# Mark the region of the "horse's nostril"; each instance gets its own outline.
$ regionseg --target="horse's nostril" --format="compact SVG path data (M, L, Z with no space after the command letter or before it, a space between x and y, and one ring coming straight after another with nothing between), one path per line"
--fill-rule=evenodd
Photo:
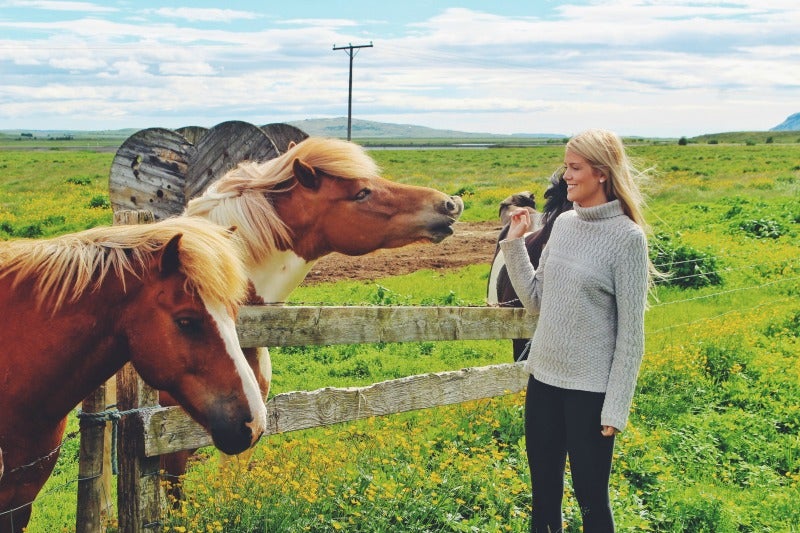
M450 196L450 198L443 204L447 214L454 215L459 215L463 207L463 202L460 197L456 196Z

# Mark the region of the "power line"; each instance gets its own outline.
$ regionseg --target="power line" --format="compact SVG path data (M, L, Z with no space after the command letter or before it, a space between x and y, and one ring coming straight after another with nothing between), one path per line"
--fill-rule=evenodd
M349 57L349 76L348 99L348 110L347 133L347 140L351 141L352 100L353 60L359 49L364 48L373 47L371 40L370 43L366 45L355 45L349 44L346 46L337 47L334 43L333 50L346 50Z

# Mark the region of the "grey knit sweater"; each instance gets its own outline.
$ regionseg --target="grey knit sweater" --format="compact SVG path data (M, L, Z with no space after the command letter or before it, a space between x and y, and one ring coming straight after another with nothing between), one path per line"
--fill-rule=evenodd
M644 318L648 280L648 258L646 238L642 229L623 213L620 202L616 200L595 207L585 208L578 206L558 217L536 270L531 265L522 238L502 241L501 246L511 281L521 301L529 312L540 313L525 368L539 381L556 387L606 393L600 424L623 430L626 426L644 348Z

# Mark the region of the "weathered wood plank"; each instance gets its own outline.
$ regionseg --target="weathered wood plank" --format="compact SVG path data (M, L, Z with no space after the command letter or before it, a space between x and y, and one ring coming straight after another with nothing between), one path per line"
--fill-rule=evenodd
M161 460L157 457L151 458L144 456L143 445L143 427L140 420L123 417L119 423L118 439L119 459L119 475L117 479L117 507L120 531L124 533L142 533L159 521L161 504L158 471ZM120 410L136 409L158 405L158 392L143 382L131 364L127 363L117 374L113 386L105 385L109 403L115 403ZM153 221L153 213L147 210L129 211L125 209L114 212L114 224L145 224ZM106 461L104 475L110 475L110 461ZM113 389L116 399L109 395Z
M111 505L110 492L110 475L105 475L109 463L105 463L107 448L107 443L105 438L106 428L105 424L92 423L86 420L81 420L77 497L76 533L93 533L100 530L102 521ZM82 402L82 411L86 413L95 413L104 411L107 404L106 391L106 385L102 385Z
M153 524L158 524L160 520L160 486L158 473L160 464L159 458L145 456L143 438L146 433L140 417L130 416L121 418L119 423L118 440L119 451L118 502L119 531L123 533L141 533L152 530ZM127 363L117 374L118 407L123 410L153 406L158 404L158 392L147 385L141 380L131 364Z
M190 143L196 145L201 137L208 131L208 128L199 126L187 126L176 129L175 131L180 134L184 136Z
M528 377L521 363L478 367L406 377L357 388L326 388L308 392L293 392L277 395L267 403L268 421L267 435L276 434L368 418L499 396L519 392L526 386ZM145 412L140 415L145 432L144 452L148 456L156 456L161 454L211 445L211 437L179 407L166 407Z
M211 184L242 161L266 161L280 154L270 138L258 127L249 123L240 121L229 121L215 125L199 138L196 145L196 155L191 161L186 173L185 197L187 201L201 194Z
M273 142L278 150L281 154L285 153L288 149L290 142L298 143L310 136L297 127L283 123L269 123L260 127Z
M530 337L536 326L536 316L527 314L523 308L477 307L431 307L409 306L404 307L346 306L309 307L305 306L245 306L240 309L237 327L241 345L247 347L293 346L446 340L474 340Z
M190 161L195 158L195 147L181 135L174 131L161 128L149 128L138 132L128 138L119 148L112 162L109 178L109 196L113 210L147 210L152 211L156 219L164 219L182 212L185 205L184 189L186 172Z

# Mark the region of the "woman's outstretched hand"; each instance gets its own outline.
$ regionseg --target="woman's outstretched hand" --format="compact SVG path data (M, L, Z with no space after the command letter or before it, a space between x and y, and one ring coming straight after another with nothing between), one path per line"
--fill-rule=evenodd
M530 211L524 208L517 207L510 211L510 215L509 230L506 238L510 240L522 237L529 230L531 223L531 216Z

